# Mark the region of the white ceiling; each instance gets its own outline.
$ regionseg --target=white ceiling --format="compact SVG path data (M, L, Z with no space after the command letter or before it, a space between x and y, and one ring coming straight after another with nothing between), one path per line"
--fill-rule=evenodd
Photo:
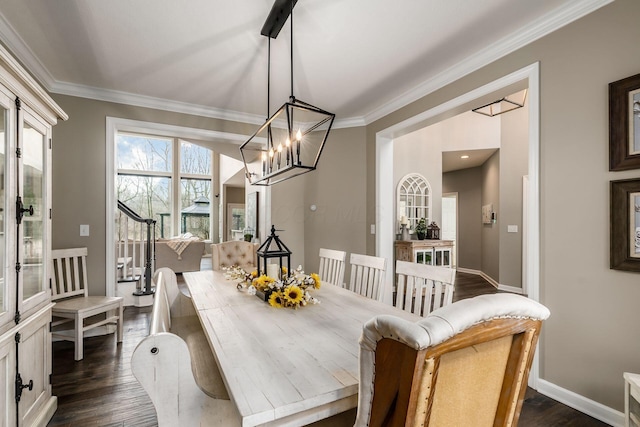
M479 149L456 151L448 151L442 152L442 172L444 173L464 169L476 167L483 165L498 149L496 148L489 148L485 149ZM462 158L462 156L467 156L466 158Z
M205 116L245 120L254 123L262 123L266 115L267 40L260 32L273 0L237 0L224 2L213 0L0 0L0 39L51 92L200 114ZM366 124L608 3L613 0L398 0L299 0L294 12L294 92L297 98L335 113L341 126ZM289 92L289 51L290 31L288 21L278 38L272 42L271 112L288 99Z

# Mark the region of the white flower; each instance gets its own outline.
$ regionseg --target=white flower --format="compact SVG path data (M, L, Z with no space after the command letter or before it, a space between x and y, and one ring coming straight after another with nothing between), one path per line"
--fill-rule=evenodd
M255 295L257 290L256 289L253 285L251 285L249 286L247 291L249 295Z

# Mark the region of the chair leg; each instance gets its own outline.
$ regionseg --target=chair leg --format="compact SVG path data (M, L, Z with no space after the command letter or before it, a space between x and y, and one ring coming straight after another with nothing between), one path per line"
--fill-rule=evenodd
M121 302L119 306L118 312L117 331L118 336L117 341L118 342L122 342L123 340L123 303Z
M76 312L75 319L75 360L78 361L83 359L83 318Z

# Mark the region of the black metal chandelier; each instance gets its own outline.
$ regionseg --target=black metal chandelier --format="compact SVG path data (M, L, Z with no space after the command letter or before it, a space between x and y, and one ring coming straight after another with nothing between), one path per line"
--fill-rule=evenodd
M260 33L268 38L267 120L249 139L239 147L245 168L245 173L250 184L268 186L316 169L318 162L336 115L295 98L293 91L293 8L298 0L276 0ZM273 115L269 116L270 86L270 44L271 38L275 39L289 16L291 27L291 94L289 98Z

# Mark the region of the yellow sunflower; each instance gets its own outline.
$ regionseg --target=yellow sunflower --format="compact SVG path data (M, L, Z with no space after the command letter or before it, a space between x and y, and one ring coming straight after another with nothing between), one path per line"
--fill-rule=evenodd
M256 276L257 278L257 270L255 270L250 273L251 277L255 278Z
M296 285L290 285L284 289L284 299L288 302L293 304L297 304L301 302L304 297L304 293L302 289Z
M282 266L282 273L283 275L287 275L288 271L288 269L284 266Z
M260 277L253 279L252 283L256 289L263 291L269 287L267 286L275 280L265 275L261 275Z
M278 292L272 292L269 298L269 304L273 307L277 308L281 308L284 307L284 301L283 296L281 292L277 291Z
M319 275L315 273L311 273L310 275L311 277L314 281L314 288L316 289L320 289L321 285L320 275L319 277Z

